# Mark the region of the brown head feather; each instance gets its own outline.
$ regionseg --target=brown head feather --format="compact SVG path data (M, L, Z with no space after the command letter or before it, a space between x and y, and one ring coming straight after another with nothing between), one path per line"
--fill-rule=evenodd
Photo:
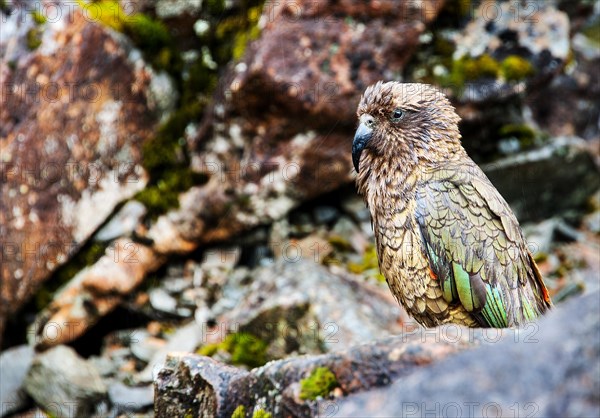
M359 192L365 196L369 177L373 186L386 178L387 183L404 178L417 169L422 169L441 164L450 159L460 158L466 154L461 145L458 127L459 118L446 96L436 88L430 85L414 83L384 82L380 81L368 87L362 97L357 112L359 122L363 122L367 119L374 119L372 126L373 133L360 158L360 170L357 181ZM398 110L402 111L402 117L398 120L393 120L393 113Z

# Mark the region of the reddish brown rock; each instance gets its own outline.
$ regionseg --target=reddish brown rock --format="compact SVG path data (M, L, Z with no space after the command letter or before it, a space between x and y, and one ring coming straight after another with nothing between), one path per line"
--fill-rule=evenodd
M111 213L119 202L130 197L145 186L147 177L140 164L140 145L151 133L162 110L157 108L152 85L158 78L126 41L82 16L75 7L57 3L60 19L50 19L39 29L41 45L33 51L27 50L27 33L35 29L27 3L19 3L23 8L14 7L10 17L2 16L3 34L0 43L0 151L0 234L2 238L0 252L0 336L6 316L16 311L57 267L66 261Z
M352 124L357 102L365 88L378 80L396 78L418 44L418 39L426 24L436 17L443 2L435 0L426 1L374 2L347 1L337 2L288 1L268 3L262 19L266 21L261 38L253 45L238 69L230 86L234 109L242 115L260 115L266 110L279 114L306 114L309 125L331 127L336 120L343 125Z
M259 26L263 27L260 38L250 45L244 57L224 75L211 110L197 129L189 129L187 138L193 151L192 168L211 177L206 185L191 190L180 198L181 209L164 217L149 231L149 238L160 241L164 230L174 232L160 251L184 251L190 241L204 243L225 239L243 230L279 219L300 202L330 191L352 180L353 174L349 151L355 122L355 109L363 89L376 80L397 77L418 43L418 37L443 5L443 1L433 0L418 2L319 2L301 1L267 2Z

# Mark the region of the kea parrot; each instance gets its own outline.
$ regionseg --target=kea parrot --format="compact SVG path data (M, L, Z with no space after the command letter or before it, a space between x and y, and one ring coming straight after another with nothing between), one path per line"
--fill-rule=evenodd
M527 246L518 222L506 201L462 147L458 123L460 119L444 94L433 86L415 83L378 82L366 89L360 101L357 112L359 123L352 145L352 160L357 173L357 187L370 211L380 270L397 300L416 321L427 328L447 323L454 323L470 327L515 327L534 320L553 306L539 270Z

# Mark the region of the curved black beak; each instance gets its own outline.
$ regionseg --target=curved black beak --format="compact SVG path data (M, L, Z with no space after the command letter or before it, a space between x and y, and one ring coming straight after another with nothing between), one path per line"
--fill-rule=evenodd
M357 172L359 172L360 157L362 152L371 138L372 136L372 129L365 124L361 122L355 134L352 146L352 158L354 167Z

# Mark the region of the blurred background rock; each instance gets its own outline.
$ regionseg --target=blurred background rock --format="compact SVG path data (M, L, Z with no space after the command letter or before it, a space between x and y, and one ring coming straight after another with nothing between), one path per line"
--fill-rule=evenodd
M365 87L381 78L432 83L445 90L460 113L464 146L514 208L560 312L563 301L590 293L581 305L593 310L600 281L600 3L586 0L509 1L445 0L396 1L126 0L0 0L0 348L0 416L38 416L135 415L156 416L308 416L334 412L341 405L345 416L385 404L392 415L400 407L372 388L407 382L412 397L430 396L421 383L431 362L443 369L446 355L487 342L480 334L448 340L448 334L424 344L417 328L394 301L378 271L368 211L354 190L350 152L357 103ZM541 412L562 415L598 415L598 325L591 320L572 331L562 312L543 334L550 342L562 336L584 352L583 365L565 364L564 378L586 383L569 395L581 401L535 404ZM540 349L536 344L519 348L483 347L473 358L473 370L504 350ZM168 357L165 369L158 369L173 350L199 354ZM515 386L500 376L495 388ZM485 395L473 390L474 401L485 403ZM541 351L539 357L553 362L554 353ZM547 393L561 392L548 380ZM590 341L576 336L589 332Z

